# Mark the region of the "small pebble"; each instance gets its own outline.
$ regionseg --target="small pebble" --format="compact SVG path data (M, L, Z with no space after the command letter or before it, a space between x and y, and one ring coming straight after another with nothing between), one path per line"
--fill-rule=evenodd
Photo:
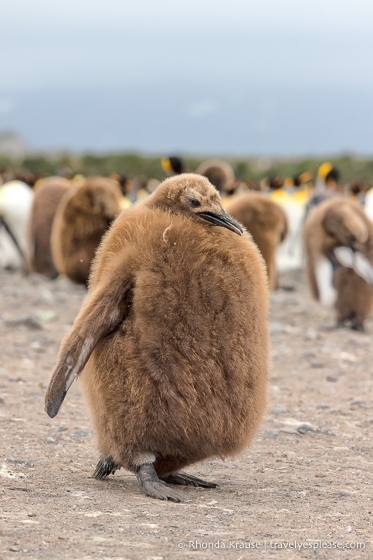
M310 364L312 368L316 369L320 369L324 367L324 364L317 362L311 362L311 364Z
M343 491L341 493L340 491L340 496L343 497L350 497L351 495L351 493Z
M68 430L67 426L63 425L61 425L57 428L57 432L63 432Z
M319 409L326 409L330 408L329 405L322 403L318 403L317 405L316 403L316 408Z
M13 546L9 548L10 551L15 552L20 552L20 548L16 546Z
M311 432L316 432L318 431L317 428L316 428L310 424L306 423L301 423L297 428L297 430L298 432L303 434L310 431Z
M4 405L5 403L4 399L0 397L0 405Z
M289 409L285 407L278 406L274 406L269 412L272 414L278 415L288 413L289 411Z
M294 458L296 454L295 452L283 450L282 452L282 456L288 458Z
M345 352L340 352L338 357L342 360L345 361L349 362L354 363L359 361L356 355L351 353Z
M266 430L265 429L264 434L270 437L274 437L278 436L278 431L274 430Z
M337 382L338 379L336 377L332 376L327 376L326 379L326 381L331 382Z
M36 517L36 514L34 513L30 513L29 512L28 517Z
M53 444L55 443L55 439L51 437L48 437L46 440L47 443L49 444Z
M299 432L296 430L292 428L285 427L280 429L280 432L284 433L289 434L299 435Z
M366 402L358 399L354 399L351 403L351 405L355 405L361 408L366 408L367 406Z
M9 463L23 465L21 466L33 467L34 465L31 461L27 460L20 460L8 458L6 458L5 461Z
M72 438L73 437L77 436L80 437L85 437L90 435L90 431L87 429L81 429L71 433Z
M334 434L331 430L324 427L322 428L320 429L322 430L320 430L322 434L329 435L334 435Z

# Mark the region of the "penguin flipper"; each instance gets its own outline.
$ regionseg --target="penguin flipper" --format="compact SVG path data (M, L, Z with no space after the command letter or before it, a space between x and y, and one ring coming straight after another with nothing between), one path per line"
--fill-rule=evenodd
M74 380L84 368L92 352L100 339L112 331L125 317L128 312L128 298L132 285L129 279L121 278L118 273L118 277L111 277L110 282L106 282L94 290L87 299L75 322L71 331L63 340L60 350L57 364L54 369L45 397L45 409L48 415L52 418L56 416L63 401L70 387Z
M106 458L102 457L99 461L92 476L93 478L97 479L101 479L105 478L111 474L113 474L122 467L120 465L116 464L111 457Z
M373 266L365 256L360 252L354 251L350 248L346 246L339 246L334 249L335 256L340 264L346 267L354 270L356 274L366 281L368 284L373 285Z

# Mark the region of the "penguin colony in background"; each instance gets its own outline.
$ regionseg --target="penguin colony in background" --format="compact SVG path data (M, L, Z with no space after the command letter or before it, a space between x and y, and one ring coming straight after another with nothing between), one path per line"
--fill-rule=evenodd
M34 189L34 198L29 219L27 237L28 237L27 258L29 272L36 272L44 275L52 279L58 277L58 272L53 261L51 247L51 234L53 222L58 206L62 198L72 186L71 181L60 177L49 177L38 182Z
M231 199L225 206L226 211L249 231L258 247L266 263L270 289L275 290L277 283L277 277L275 257L278 245L286 238L288 230L288 223L286 215L282 208L271 200L258 193L251 192L245 195L235 197Z
M335 307L339 327L348 322L351 328L357 330L364 330L364 322L372 311L373 299L373 225L367 217L359 204L352 200L340 197L336 197L325 201L311 211L304 225L304 238L306 258L306 270L312 296L324 305Z
M184 467L210 457L236 454L249 444L264 413L268 361L267 303L268 293L264 262L256 246L240 225L223 210L219 194L207 179L192 173L165 180L147 200L129 209L117 218L98 250L90 278L88 297L69 334L64 339L46 396L46 411L52 418L56 415L73 380L80 375L98 440L101 457L95 472L96 478L102 478L122 467L134 472L144 492L151 497L178 502L180 498L166 483L208 487L216 486L179 471Z
M98 246L103 236L115 218L120 212L120 190L117 184L109 179L98 177L87 179L81 186L66 193L59 206L53 223L51 241L53 261L59 273L64 274L72 281L79 283L87 284L91 264Z

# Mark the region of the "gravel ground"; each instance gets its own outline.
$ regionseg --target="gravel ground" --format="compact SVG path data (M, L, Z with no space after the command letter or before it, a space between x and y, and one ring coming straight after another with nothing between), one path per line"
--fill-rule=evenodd
M368 321L366 334L334 328L334 316L310 300L302 274L281 278L282 288L272 295L271 315L272 359L267 415L251 447L241 455L224 461L217 459L193 466L187 471L220 484L217 490L177 488L187 502L179 504L151 500L142 494L133 475L121 470L107 481L97 481L89 477L99 459L87 412L78 383L74 384L58 416L52 420L44 413L44 394L62 337L69 330L85 296L85 289L61 278L53 282L36 275L25 277L18 273L0 272L0 340L2 360L0 366L0 427L1 431L0 474L0 557L34 559L140 559L151 560L213 558L241 560L252 558L333 558L344 559L373 558L372 543L372 456L371 431L373 427L372 358L373 321Z

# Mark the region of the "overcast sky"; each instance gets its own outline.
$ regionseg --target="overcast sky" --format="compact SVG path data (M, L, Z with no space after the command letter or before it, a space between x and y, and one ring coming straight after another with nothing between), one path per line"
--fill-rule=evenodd
M179 151L193 153L300 154L350 151L365 154L373 154L373 63L373 2L368 0L189 0L181 3L176 0L139 0L135 3L124 0L66 0L59 2L52 0L3 0L0 41L0 130L12 129L20 133L32 148L69 148L77 150L112 150L131 149L150 152Z

